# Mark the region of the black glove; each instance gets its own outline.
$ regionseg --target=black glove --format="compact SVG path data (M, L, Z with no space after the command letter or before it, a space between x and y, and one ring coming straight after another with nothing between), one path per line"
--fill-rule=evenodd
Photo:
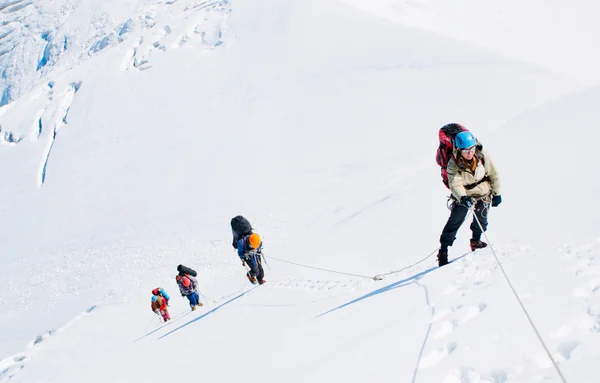
M464 197L461 197L460 203L470 209L473 204L473 200L471 197L467 196L462 196Z
M502 202L502 198L501 195L494 195L492 198L492 203L490 204L494 207L497 207Z

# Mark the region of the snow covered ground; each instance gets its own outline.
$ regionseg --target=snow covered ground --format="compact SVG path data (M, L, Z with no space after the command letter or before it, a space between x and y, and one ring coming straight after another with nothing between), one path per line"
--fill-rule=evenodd
M304 0L206 1L185 0L116 2L4 0L0 5L0 59L2 103L0 109L0 286L0 382L157 382L189 375L212 383L256 379L266 382L562 382L501 273L491 249L468 254L469 227L465 223L449 256L456 261L439 270L433 253L447 216L446 195L434 160L438 128L453 120L468 126L490 151L501 173L504 202L490 211L489 241L567 381L590 383L600 381L596 362L600 356L600 243L595 128L600 122L595 12L599 7L591 2L555 3L502 1L491 4L464 0L452 7L441 1ZM230 244L230 217L245 214L263 237L268 265L265 286L251 286ZM177 293L174 278L179 262L198 270L204 307L192 313ZM150 289L162 285L172 296L172 322L162 325L150 310ZM398 270L427 258L423 262L375 281L373 276ZM340 272L336 273L293 265L283 260Z

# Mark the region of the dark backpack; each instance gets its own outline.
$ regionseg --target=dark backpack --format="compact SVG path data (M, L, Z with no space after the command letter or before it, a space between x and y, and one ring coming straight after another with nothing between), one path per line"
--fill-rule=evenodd
M252 235L253 229L250 223L247 219L240 215L239 215L231 219L231 225L233 237L232 246L237 250L237 244L240 239L247 235Z
M454 138L459 133L463 131L469 131L463 126L456 123L451 123L443 126L439 131L439 138L440 144L437 150L436 159L437 164L441 167L441 174L444 185L449 188L448 176L447 171L447 166L450 159L454 158L453 151Z
M178 264L177 271L181 274L188 274L194 277L197 277L197 272L194 270L190 268L180 264L179 266Z

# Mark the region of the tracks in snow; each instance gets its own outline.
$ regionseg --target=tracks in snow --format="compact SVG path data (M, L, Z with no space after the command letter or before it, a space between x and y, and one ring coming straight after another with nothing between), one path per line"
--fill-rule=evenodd
M26 363L33 358L35 358L35 355L40 348L42 343L48 338L69 328L72 324L93 312L96 308L96 306L90 306L87 310L76 317L65 325L55 330L50 330L38 336L25 347L25 350L8 358L0 360L0 383L10 381L15 375L26 367Z

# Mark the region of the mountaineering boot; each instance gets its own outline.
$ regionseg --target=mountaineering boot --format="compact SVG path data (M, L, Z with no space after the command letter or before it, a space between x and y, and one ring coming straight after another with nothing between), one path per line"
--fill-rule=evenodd
M197 304L198 308L199 307L203 306L203 303L199 302Z
M470 246L472 251L477 250L475 249L480 249L484 248L488 246L487 243L483 242L484 241L474 239L470 239Z
M438 253L438 261L439 267L443 266L447 264L448 264L448 254L447 250L440 249Z
M247 273L247 277L252 284L256 284L257 282L256 278L253 276L248 272Z
M196 306L191 306L191 310L194 311L196 310Z
M261 285L265 283L266 281L264 279L260 279L259 281L258 279L258 283Z

